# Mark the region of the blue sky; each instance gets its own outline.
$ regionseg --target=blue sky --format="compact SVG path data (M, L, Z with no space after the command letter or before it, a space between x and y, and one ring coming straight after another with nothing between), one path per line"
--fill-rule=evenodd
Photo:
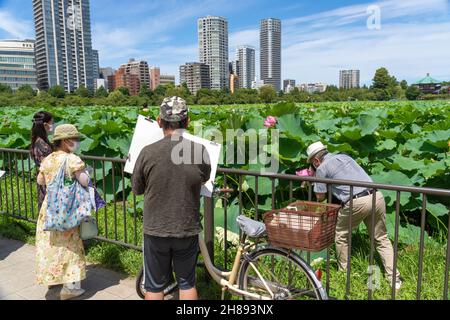
M283 23L283 79L296 79L298 83L313 82L338 83L338 71L343 68L360 68L362 82L369 84L377 67L386 66L396 78L414 81L430 73L437 79L450 81L450 6L448 0L399 0L365 1L347 0L343 1L269 0L138 0L129 1L109 0L91 0L93 47L99 50L101 67L117 67L132 57L147 60L151 66L160 66L162 73L178 75L178 67L185 62L198 60L196 19L204 15L219 15L228 19L230 36L230 60L234 59L235 46L247 44L259 47L259 20L268 17L280 18ZM0 0L0 39L34 38L34 30L31 0ZM380 9L381 22L380 29L368 29L367 22L371 13L366 10L374 4Z

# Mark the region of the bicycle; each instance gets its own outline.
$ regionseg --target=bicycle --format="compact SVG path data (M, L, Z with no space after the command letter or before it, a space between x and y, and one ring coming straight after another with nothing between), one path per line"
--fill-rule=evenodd
M203 237L199 234L199 241L200 251L203 256L205 266L212 279L222 287L222 301L227 291L248 300L328 300L329 298L318 276L310 265L292 249L275 246L267 244L259 246L267 235L266 224L241 216L237 220L242 233L233 266L232 271L221 271L213 265ZM143 269L136 282L136 288L140 297L144 298L145 292L143 285ZM175 283L166 290L165 294L168 294L176 288Z

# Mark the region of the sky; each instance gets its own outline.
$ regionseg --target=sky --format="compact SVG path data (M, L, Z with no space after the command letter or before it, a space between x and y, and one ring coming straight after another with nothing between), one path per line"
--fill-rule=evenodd
M217 15L227 18L229 25L230 62L234 58L236 47L240 45L251 45L259 49L259 23L261 19L270 17L282 19L282 79L295 79L299 83L323 82L338 85L340 69L360 69L362 84L370 84L377 67L385 67L400 80L404 79L411 83L429 74L440 81L450 81L450 0L397 0L367 1L345 0L341 1L317 0L313 1L301 0L135 0L131 1L113 0L90 0L93 48L99 50L101 67L117 67L131 58L148 61L151 66L159 66L163 74L179 75L179 66L187 62L198 61L197 18L209 15ZM31 38L35 37L32 4L32 0L0 0L0 39L16 39ZM256 69L259 75L259 50Z

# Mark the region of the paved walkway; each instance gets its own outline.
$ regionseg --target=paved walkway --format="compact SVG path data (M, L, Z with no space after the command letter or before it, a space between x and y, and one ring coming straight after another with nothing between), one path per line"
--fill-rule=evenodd
M63 286L58 286L49 290L44 286L39 286L35 284L35 273L34 269L35 259L35 247L21 242L0 238L0 300L59 300L59 292ZM140 300L135 290L135 279L126 276L88 263L87 270L87 279L81 283L86 292L79 300Z

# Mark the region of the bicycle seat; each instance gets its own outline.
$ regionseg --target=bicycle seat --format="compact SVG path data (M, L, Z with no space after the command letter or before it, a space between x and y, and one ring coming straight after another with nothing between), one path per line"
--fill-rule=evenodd
M264 223L253 220L242 215L237 218L237 222L241 230L248 236L253 238L257 238L262 236L264 235L266 231L266 227Z

